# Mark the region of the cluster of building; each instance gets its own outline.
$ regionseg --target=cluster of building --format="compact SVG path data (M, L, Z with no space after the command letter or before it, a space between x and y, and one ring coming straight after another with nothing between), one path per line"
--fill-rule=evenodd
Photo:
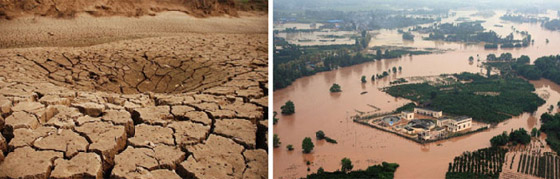
M443 137L450 133L454 133L463 131L472 128L472 118L466 116L452 117L444 116L442 111L428 109L422 108L414 108L414 111L404 111L399 115L392 115L383 117L382 120L383 125L392 126L399 130L408 134L418 134L419 138L426 140L434 139ZM435 119L420 119L414 118L417 114L434 118Z

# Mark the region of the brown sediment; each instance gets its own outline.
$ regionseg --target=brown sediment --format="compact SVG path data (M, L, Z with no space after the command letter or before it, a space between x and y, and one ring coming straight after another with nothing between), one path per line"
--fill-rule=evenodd
M74 19L57 19L48 17L34 16L28 16L12 20L0 20L2 36L0 36L0 48L44 47L79 47L107 43L116 41L154 37L165 37L181 35L186 33L221 34L244 34L267 33L267 14L260 14L249 12L240 12L240 17L219 17L197 18L180 12L170 11L166 11L153 16L143 16L136 18L117 16L96 17L86 14L78 14Z
M372 38L370 46L378 46L386 44L424 48L453 49L444 53L403 57L372 62L351 66L298 79L292 85L274 92L274 110L280 112L280 106L290 99L295 103L295 115L278 115L279 121L273 128L274 133L279 135L281 146L274 149L274 178L296 178L303 177L321 167L326 171L334 171L340 168L340 160L345 157L351 158L355 169L364 169L371 165L378 164L384 161L398 163L400 166L395 174L395 178L443 178L451 160L466 151L471 151L490 146L490 138L503 132L521 128L528 130L540 126L539 116L551 105L556 105L560 98L560 86L547 80L531 81L535 86L537 94L549 94L546 103L535 112L513 117L485 131L428 144L419 144L396 135L354 123L349 118L357 111L373 111L372 105L380 108L382 112L389 112L409 102L408 100L393 97L380 91L380 88L388 86L390 82L402 77L431 76L464 72L484 73L476 59L477 53L484 60L487 54L509 52L515 57L522 55L529 55L532 61L541 56L558 54L559 44L546 44L545 39L552 41L560 41L560 33L546 30L536 24L515 24L505 22L504 29L492 29L505 36L509 34L511 25L521 30L527 30L535 40L534 44L526 48L503 50L485 50L481 45L465 45L460 43L437 42L420 40L404 43L396 30L380 30L380 34ZM387 78L370 82L369 77L402 65L402 71L392 74ZM315 147L311 154L302 154L301 143L304 137L312 137ZM338 144L331 144L315 140L315 132L319 130L323 130L327 136L337 140ZM328 90L333 83L339 84L343 90L340 94L332 95ZM499 14L487 20L485 27L501 23ZM368 82L363 84L359 81L362 75L368 77ZM296 150L290 152L285 147L291 143ZM474 64L469 64L468 56L475 56ZM310 171L308 173L306 161L311 160ZM361 95L364 90L367 94Z
M213 176L217 178L238 177L259 178L268 174L260 165L266 167L268 150L261 139L267 134L259 131L266 122L268 80L267 35L263 32L255 29L242 32L226 33L214 31L206 33L190 32L187 27L178 32L149 31L153 36L137 39L120 39L83 47L61 47L57 45L28 48L13 48L20 42L31 42L32 40L13 41L7 45L12 48L0 50L0 126L1 132L0 145L0 178L32 177L37 178L64 178L99 177L130 178L135 177L158 178L183 178L191 176L202 178ZM226 21L230 17L221 17L207 21L195 21L208 28L214 22ZM211 174L200 171L216 169L226 165L229 172ZM68 27L79 18L70 20L40 19L64 24ZM116 17L125 23L118 28L127 28L126 23L138 19L123 17ZM266 26L266 19L257 22L249 23L248 27ZM177 17L182 20L187 15L170 13L165 18ZM108 19L86 17L90 20L109 23ZM226 24L223 30L238 28L231 24ZM76 32L59 36L73 37L81 33ZM16 29L26 27L25 23L19 23ZM32 34L30 29L21 34ZM3 22L13 23L21 19ZM1 32L9 28L0 28ZM55 31L53 39L58 37Z

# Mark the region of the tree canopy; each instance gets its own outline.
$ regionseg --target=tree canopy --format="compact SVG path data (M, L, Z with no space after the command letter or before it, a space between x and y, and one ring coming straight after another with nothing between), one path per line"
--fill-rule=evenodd
M509 118L522 114L524 112L534 112L540 105L544 104L544 100L534 93L534 86L526 81L517 77L505 78L494 76L489 78L485 78L479 75L470 73L462 73L453 75L460 80L473 80L469 83L462 83L458 82L440 85L431 85L427 83L406 84L391 86L384 91L393 96L406 98L414 101L421 106L429 107L437 110L441 110L449 114L470 116L475 120L490 123L497 123Z
M343 172L339 170L332 172L328 172L321 170L316 173L308 175L306 179L330 179L334 178L339 179L345 179L364 178L389 179L394 178L394 173L400 165L393 163L381 162L383 164L370 166L365 170L356 170L348 172Z
M352 170L353 166L351 161L350 159L345 157L345 159L344 157L341 161L341 171L345 173Z
M274 134L273 137L273 147L275 148L279 147L281 143L279 138L277 134Z
M541 115L541 121L542 123L540 131L544 132L547 136L547 140L546 138L547 143L555 152L560 153L560 114L558 113L552 115L548 113L545 113Z
M512 131L511 131L509 135L504 131L502 134L495 136L490 140L491 144L494 147L503 146L507 145L510 141L513 145L521 144L525 145L530 143L531 139L531 137L525 129L521 128L520 129Z
M289 100L284 104L286 105L281 106L282 114L288 115L291 114L295 113L295 108L294 103L290 100Z
M341 92L342 91L340 85L336 83L332 83L334 84L331 86L329 90L331 91L329 92Z
M307 137L303 139L302 144L302 148L304 153L309 153L313 150L314 146L314 145L311 138L309 137Z
M316 135L317 139L321 140L325 138L326 137L324 132L321 130L320 130L316 132Z

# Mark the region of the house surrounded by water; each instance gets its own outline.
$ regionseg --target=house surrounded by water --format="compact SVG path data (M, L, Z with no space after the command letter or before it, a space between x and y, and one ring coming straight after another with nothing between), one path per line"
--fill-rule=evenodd
M440 127L445 127L451 132L458 132L469 129L472 127L472 119L471 117L463 116L459 116L461 117L457 117L451 118L447 117L439 118L437 121L437 126Z

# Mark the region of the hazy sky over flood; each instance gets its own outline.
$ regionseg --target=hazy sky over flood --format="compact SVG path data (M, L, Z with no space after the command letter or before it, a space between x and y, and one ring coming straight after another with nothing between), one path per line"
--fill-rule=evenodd
M532 8L560 10L560 0L274 0L274 8L280 10L326 10L330 9L337 10L357 10L376 9L399 8L437 8L435 9L444 8L470 8L468 7L484 9L507 9Z

